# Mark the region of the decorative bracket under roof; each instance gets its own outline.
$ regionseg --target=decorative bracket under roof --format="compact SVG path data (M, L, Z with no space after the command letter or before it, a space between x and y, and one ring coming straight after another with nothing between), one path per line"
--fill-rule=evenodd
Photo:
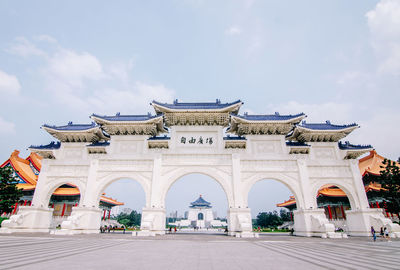
M106 152L107 147L111 144L108 142L95 142L97 143L93 143L86 146L87 150L89 154L107 154L107 150Z
M164 128L163 117L162 115L155 116L149 115L122 115L118 113L114 116L102 116L94 114L91 117L91 119L101 126L109 135L146 135L155 136L160 133L168 132L168 130Z
M307 123L304 121L299 125L295 126L294 130L286 138L291 141L308 142L337 142L341 139L345 137L357 128L360 127L355 123L347 125L339 125L331 124L330 121L326 121L326 123Z
M42 145L36 146L32 145L28 148L30 151L35 153L39 155L45 159L55 159L55 156L54 151L60 148L61 144L60 142L56 142L52 141L51 143L46 145Z
M166 103L161 103L154 100L151 104L159 116L163 113L166 126L183 125L212 125L229 126L229 114L237 114L243 102L239 100L231 103L221 103L219 99L214 102L204 103L183 103L176 100L172 104Z
M370 145L358 145L350 144L347 140L345 143L339 142L338 145L339 149L343 152L344 152L344 159L356 159L362 155L368 152L373 150L373 147Z
M169 147L169 145L170 137L164 136L162 137L152 137L147 140L148 142L148 148L153 149L161 149L163 148L168 149Z
M107 140L109 139L103 132L100 127L93 122L92 124L74 124L71 122L69 122L68 125L62 126L57 126L43 125L42 128L48 132L48 133L62 142L96 142L100 140Z
M237 136L231 136L227 135L229 136L223 138L226 150L230 148L233 149L245 149L246 147L246 139L245 137Z
M281 115L278 113L271 115L250 115L246 113L243 115L231 115L230 127L228 128L227 132L236 134L240 136L243 135L266 135L264 134L273 135L287 135L294 127L297 124L307 116L303 113L295 115Z
M286 142L287 147L289 147L289 154L309 154L309 153L311 146L307 144L299 142L292 142L288 141L290 142Z

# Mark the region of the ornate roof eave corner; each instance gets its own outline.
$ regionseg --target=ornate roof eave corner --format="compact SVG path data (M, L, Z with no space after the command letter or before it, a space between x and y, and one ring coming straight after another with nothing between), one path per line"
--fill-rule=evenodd
M286 139L290 141L309 142L337 142L342 139L349 135L353 131L361 126L356 125L352 125L345 127L341 129L313 129L305 127L300 125L295 125L293 132L286 136Z
M107 148L110 144L110 143L106 141L104 142L98 142L87 145L86 146L89 155L90 154L107 154Z
M281 120L273 119L267 119L270 117L275 115L257 115L257 117L261 117L261 119L255 120L250 119L246 119L246 115L244 116L230 114L230 125L226 132L228 133L235 134L240 136L242 135L261 134L259 135L268 134L273 134L286 135L292 131L296 125L302 120L308 116L303 113L299 114L295 115L291 118L284 119L285 117L289 117L292 115L284 115ZM277 112L276 114L278 117L280 116Z
M155 111L157 115L165 112L169 113L182 112L213 112L226 113L231 112L235 114L237 114L238 113L240 108L243 104L244 103L240 100L235 101L231 103L227 106L222 108L206 109L178 109L170 108L164 104L154 100L149 104L153 106Z
M128 133L132 133L137 134L136 130L138 127L144 135L153 135L151 136L157 135L160 133L168 133L168 129L164 125L163 114L157 115L149 118L145 120L138 120L114 121L105 119L98 115L93 114L89 117L104 129L108 134L112 135ZM134 128L129 129L131 132L126 131L122 131L118 132L117 130L124 127L136 127L136 129ZM150 132L146 132L145 130L150 130L146 127L153 125L156 129ZM141 125L142 129L139 128Z
M339 142L338 144L339 150L342 154L343 155L343 159L356 159L362 155L368 152L370 152L374 150L372 146L370 145L358 145L350 144L347 140L345 143Z
M57 139L61 142L96 142L100 140L107 140L109 139L103 132L100 127L93 122L92 125L85 129L60 130L55 126L43 125L41 128L48 132L52 136ZM71 125L73 124L68 124Z
M36 146L32 145L27 149L33 153L35 153L42 157L44 159L56 159L56 155L55 154L57 150L61 147L61 143L59 141L57 142L52 141L52 142L47 145L42 145Z
M286 142L286 145L289 149L289 154L309 154L311 146L307 144L303 143L295 142L288 141L290 142Z

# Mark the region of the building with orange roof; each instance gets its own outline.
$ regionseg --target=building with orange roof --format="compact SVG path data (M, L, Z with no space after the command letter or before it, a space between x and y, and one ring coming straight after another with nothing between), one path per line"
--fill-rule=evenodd
M386 209L386 203L383 198L380 197L378 192L382 190L381 186L378 182L385 158L378 154L375 150L371 150L368 155L360 159L359 160L359 169L363 179L366 194L371 208L381 208ZM343 190L336 186L326 185L319 190L317 196L317 203L319 208L324 208L326 216L329 220L346 219L345 211L350 209L350 204L346 194ZM277 207L284 207L291 211L296 210L296 201L294 196L290 196L289 200L277 204ZM389 213L385 211L386 216L389 218L396 219L396 213Z
M19 202L14 207L12 213L4 213L7 214L15 214L18 210L19 206L31 205L33 195L38 181L38 177L41 170L42 157L36 153L32 152L30 154L26 159L19 157L19 151L15 150L10 156L0 167L9 167L13 170L13 175L18 181L17 187L23 190L23 197L21 197ZM80 198L80 192L78 188L71 184L64 184L55 190L51 197L49 205L53 208L53 216L58 217L65 217L70 215L72 211L72 207L78 205ZM103 219L110 219L111 207L123 205L123 203L109 197L106 197L104 192L100 199L100 208L103 209Z

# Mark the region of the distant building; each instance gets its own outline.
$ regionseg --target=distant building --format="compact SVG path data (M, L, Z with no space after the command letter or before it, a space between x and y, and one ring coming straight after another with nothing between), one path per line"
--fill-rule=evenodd
M209 228L216 227L227 226L227 223L216 219L212 209L211 203L203 199L201 195L196 201L192 202L189 207L189 211L185 212L185 219L169 224L174 225L182 227L203 228Z

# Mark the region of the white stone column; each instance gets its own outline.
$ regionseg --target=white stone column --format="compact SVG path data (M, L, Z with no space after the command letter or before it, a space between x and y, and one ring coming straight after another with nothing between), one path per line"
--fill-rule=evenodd
M144 236L153 236L157 234L165 234L166 218L166 212L164 207L165 203L160 201L163 193L160 189L163 185L159 182L162 181L161 175L162 163L162 158L160 153L154 159L152 180L149 194L150 198L149 200L150 204L142 209L141 226L141 230L137 235Z
M46 201L48 196L46 193L47 178L48 164L48 160L44 159L42 163L42 170L40 174L34 194L31 206L20 206L19 210L16 214L11 216L9 220L6 220L1 223L0 233L29 232L49 232L53 213L53 209L48 207L48 202Z
M298 167L299 171L299 175L300 187L303 199L303 208L297 203L297 210L293 211L294 217L294 230L295 235L308 237L312 236L325 237L339 237L335 233L334 225L330 223L326 217L323 209L318 209L315 196L312 192L310 188L310 183L307 164L305 160L297 160Z
M346 214L346 221L348 229L350 235L355 236L370 236L371 226L375 226L374 227L377 232L381 227L387 227L392 234L393 237L400 237L400 227L398 224L394 224L390 219L384 217L382 209L370 209L369 206L362 178L359 171L358 164L358 160L349 160L350 167L352 173L353 185L356 194L353 194L356 206L356 209L352 209L345 212Z
M102 211L99 207L99 200L97 192L99 188L97 181L97 173L99 165L98 160L92 160L89 169L88 178L86 182L86 186L84 190L80 190L80 194L81 198L78 207L73 207L71 214L66 220L62 222L61 226L61 230L56 232L58 234L85 234L98 233L101 225L101 215Z

